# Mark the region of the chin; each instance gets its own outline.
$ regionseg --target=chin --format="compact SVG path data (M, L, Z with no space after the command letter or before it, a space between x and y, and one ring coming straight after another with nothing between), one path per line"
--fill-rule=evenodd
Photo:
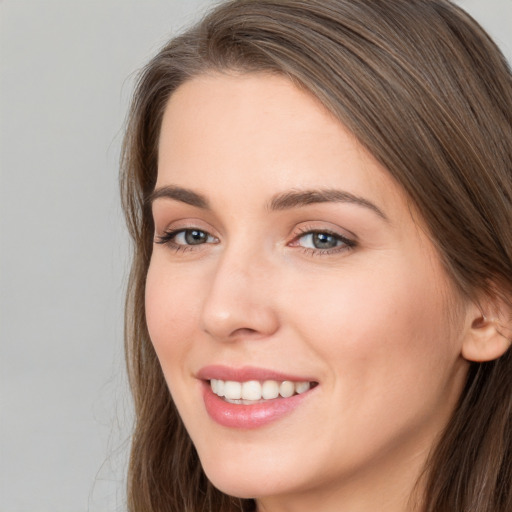
M212 484L219 490L225 494L238 498L249 499L255 498L261 496L262 492L262 486L256 483L250 478L245 475L235 478L227 476L221 476L214 473L211 477L207 472L207 476ZM267 494L268 490L265 491Z
M214 460L203 463L203 468L207 477L214 486L222 492L231 496L247 499L286 493L289 489L293 487L293 482L289 482L289 475L282 476L280 469L273 466L271 461L265 461L261 456L256 464L239 460Z

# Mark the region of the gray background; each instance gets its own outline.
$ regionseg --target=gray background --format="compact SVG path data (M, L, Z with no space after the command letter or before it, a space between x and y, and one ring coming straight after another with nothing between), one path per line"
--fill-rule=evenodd
M189 24L212 0L102 0L0 0L0 433L0 512L63 512L124 510L124 477L131 412L124 374L122 347L122 303L128 268L128 246L118 199L117 168L123 123L136 72L173 32ZM512 0L459 0L494 36L512 62Z

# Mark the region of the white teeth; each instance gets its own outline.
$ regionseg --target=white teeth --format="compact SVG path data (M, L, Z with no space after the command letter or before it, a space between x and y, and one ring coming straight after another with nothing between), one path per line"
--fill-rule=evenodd
M243 382L231 381L225 381L218 379L210 379L210 385L213 393L221 397L225 397L227 401L236 400L242 400L255 401L275 399L279 397L288 398L296 394L300 394L308 391L311 387L311 383L306 381L300 382L267 380L261 383L255 380Z
M309 390L311 386L309 382L300 382L295 384L295 389L296 393L301 394Z
M224 381L215 379L211 379L210 384L213 392L219 396L224 396Z
M278 382L269 380L268 380L263 383L262 390L262 398L265 399L273 399L278 397L279 395L279 386Z
M262 393L262 387L259 381L249 381L242 384L241 398L247 400L260 400Z
M289 381L283 381L280 386L279 391L280 395L285 398L291 397L294 393L295 391L295 387L293 382Z
M240 382L232 381L226 381L224 384L224 395L226 399L234 400L241 399L242 391L242 385Z

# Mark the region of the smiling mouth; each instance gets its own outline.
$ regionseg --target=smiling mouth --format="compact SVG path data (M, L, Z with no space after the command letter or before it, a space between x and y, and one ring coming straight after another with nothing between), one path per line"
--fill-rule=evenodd
M281 398L287 398L304 393L318 385L317 382L304 381L296 382L286 380L282 381L272 380L259 381L253 380L241 382L235 381L215 379L209 379L209 383L213 393L228 403L246 405L255 404Z

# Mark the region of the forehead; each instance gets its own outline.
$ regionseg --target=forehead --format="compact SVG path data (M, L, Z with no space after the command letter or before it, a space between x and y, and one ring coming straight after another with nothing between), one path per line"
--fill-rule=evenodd
M229 193L235 191L241 195L251 192L271 195L288 189L339 188L355 194L369 196L384 207L392 207L397 200L404 200L402 191L389 174L341 123L312 95L298 88L289 80L281 76L255 73L239 75L217 73L196 77L179 87L171 97L164 113L159 144L158 175L157 187L171 184L200 190L207 194L220 191L220 184L225 192L220 194L232 199Z

